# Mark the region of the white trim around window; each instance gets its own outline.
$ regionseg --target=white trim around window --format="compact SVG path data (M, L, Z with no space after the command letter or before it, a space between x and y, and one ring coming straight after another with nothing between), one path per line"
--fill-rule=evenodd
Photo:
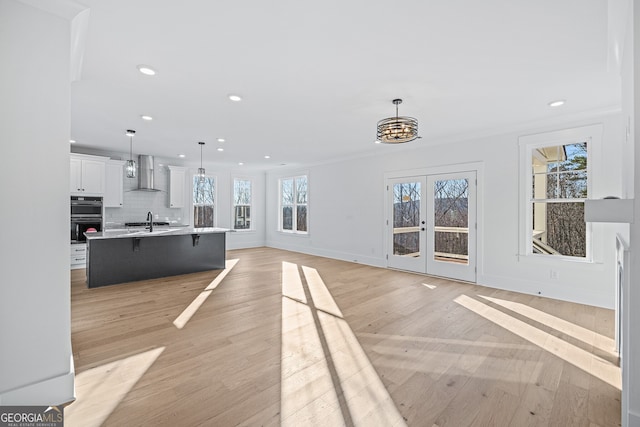
M309 232L309 181L308 174L298 174L300 175L282 177L278 179L278 223L277 230L282 233L308 236ZM301 215L305 215L303 219Z
M534 222L532 205L539 201L533 194L533 170L532 165L534 153L544 147L562 146L586 142L588 151L587 160L587 196L583 198L575 198L576 202L583 202L587 197L592 197L593 177L593 170L598 168L603 130L602 124L586 126L519 137L520 174L519 201L519 256L534 257L541 259L567 260L571 261L592 262L593 258L592 237L592 228L590 223L586 223L586 257L576 256L552 255L534 253L532 241L534 232L533 227ZM560 202L567 202L571 200L563 200ZM542 202L547 201L541 198ZM556 203L560 201L551 201Z
M192 222L194 227L198 227L195 218L195 210L197 206L212 206L212 223L211 227L216 227L218 223L218 194L217 188L218 184L218 180L217 176L207 174L205 177L211 181L213 187L211 196L213 200L211 204L207 203L204 204L196 203L196 185L195 180L197 173L191 174L190 189L190 222Z
M244 176L232 176L231 183L231 228L235 231L245 233L255 231L254 219L256 214L254 207L254 193L255 181L253 178Z

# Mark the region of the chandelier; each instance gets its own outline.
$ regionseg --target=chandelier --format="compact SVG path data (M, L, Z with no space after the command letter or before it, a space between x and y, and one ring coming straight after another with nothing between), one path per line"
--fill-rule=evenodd
M396 106L396 116L380 120L377 124L377 141L384 143L393 144L409 142L419 138L418 133L418 122L416 118L403 116L398 116L398 105L402 103L402 99L395 99L391 102Z

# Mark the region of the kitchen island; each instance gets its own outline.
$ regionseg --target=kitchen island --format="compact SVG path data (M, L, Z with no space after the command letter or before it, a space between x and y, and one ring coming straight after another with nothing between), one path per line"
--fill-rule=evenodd
M120 283L171 276L209 270L225 268L225 240L228 229L218 228L201 228L182 227L176 228L157 229L153 231L143 230L112 230L101 232L85 233L87 244L87 259L86 264L87 286L91 288Z

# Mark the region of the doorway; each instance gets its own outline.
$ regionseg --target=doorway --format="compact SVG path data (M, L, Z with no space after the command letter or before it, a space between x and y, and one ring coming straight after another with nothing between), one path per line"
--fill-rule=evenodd
M450 173L412 176L387 179L387 239L388 245L387 266L393 268L445 277L472 282L476 282L476 171L471 171Z

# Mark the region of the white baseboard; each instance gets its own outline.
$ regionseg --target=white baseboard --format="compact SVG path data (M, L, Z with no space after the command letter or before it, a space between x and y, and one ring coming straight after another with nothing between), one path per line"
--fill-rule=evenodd
M579 290L570 287L560 286L556 283L535 281L510 277L478 274L477 284L493 288L534 295L611 309L614 307L604 306L602 301L608 301L609 296L596 292L588 292L583 289ZM279 242L267 241L264 246L285 250L346 261L354 262L377 267L386 268L386 259L343 252L322 249L288 243L284 244Z
M266 246L268 247L285 250L323 257L362 264L371 266L384 268L386 267L386 263L384 259L337 251L319 249L317 248L311 248L307 246L300 246L289 244L280 244L267 241Z
M244 242L230 242L228 239L226 243L226 250L246 249L253 248L262 247L266 246L264 240L260 240Z
M611 309L615 307L606 305L606 302L610 300L610 295L598 292L592 292L567 286L559 286L557 282L541 281L536 281L518 278L482 274L478 274L476 283L488 287L544 297ZM385 259L374 257L316 248L288 243L275 242L267 240L264 246L312 255L359 263L376 267L386 268L387 264Z
M603 305L603 301L608 301L610 296L602 293L585 291L584 289L578 290L574 288L565 286L559 286L557 282L536 281L516 278L490 275L479 275L477 277L477 284L494 288L534 295L566 301L611 309L615 307Z

